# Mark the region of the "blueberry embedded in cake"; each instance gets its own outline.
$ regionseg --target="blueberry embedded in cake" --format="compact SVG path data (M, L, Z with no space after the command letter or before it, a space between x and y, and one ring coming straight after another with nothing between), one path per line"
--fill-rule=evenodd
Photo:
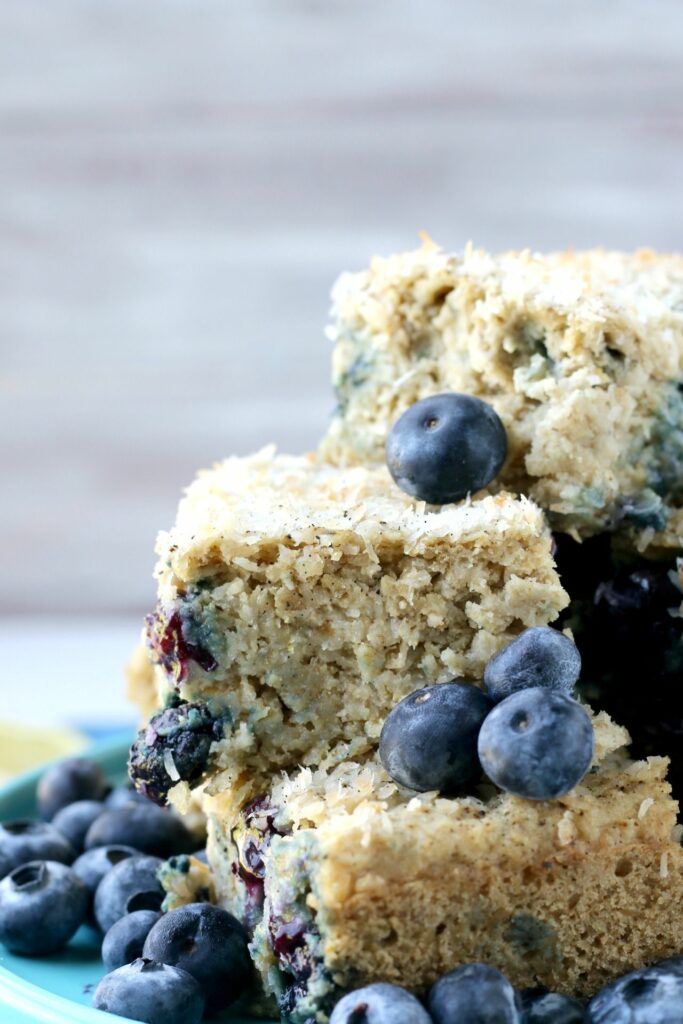
M468 247L462 256L451 256L429 242L419 250L373 260L367 270L341 276L333 292L333 323L327 332L334 344L333 379L338 401L336 414L321 447L323 457L337 464L381 465L389 428L417 401L446 392L461 392L492 404L507 430L509 452L499 485L529 496L548 512L554 528L580 537L615 530L630 535L636 546L663 545L677 549L683 529L683 258L644 251L627 254L600 250L546 254L511 252L496 256Z

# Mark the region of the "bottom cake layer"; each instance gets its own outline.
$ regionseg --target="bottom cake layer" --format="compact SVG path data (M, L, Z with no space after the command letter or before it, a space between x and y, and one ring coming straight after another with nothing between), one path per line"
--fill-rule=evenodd
M209 819L209 854L221 903L244 920L252 932L252 951L266 994L277 999L285 1019L298 1024L324 1020L342 991L382 979L422 993L441 974L464 962L483 961L499 967L517 987L542 984L562 992L589 996L616 975L683 950L683 850L663 757L631 762L624 749L629 736L602 713L594 718L596 763L580 785L560 800L537 803L480 788L476 796L449 799L399 790L378 764L342 764L329 773L306 770L278 780L267 794L254 792L252 783L202 797Z

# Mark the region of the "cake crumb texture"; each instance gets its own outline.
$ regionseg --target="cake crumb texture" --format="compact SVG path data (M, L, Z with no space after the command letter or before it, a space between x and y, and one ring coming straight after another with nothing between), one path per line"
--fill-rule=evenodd
M180 505L175 527L158 538L158 605L148 631L159 684L159 702L170 689L189 700L212 701L227 713L226 740L215 748L215 765L235 776L246 766L265 773L297 763L319 765L362 755L376 744L385 715L398 700L419 686L459 678L480 681L486 660L524 627L552 622L568 601L555 570L548 527L540 510L531 501L506 494L488 495L435 510L409 498L394 486L385 468L329 468L312 456L290 457L266 449L251 458L230 458L198 476Z
M681 547L680 507L683 503L683 259L644 250L629 254L599 250L540 255L525 251L494 256L469 246L462 256L450 256L431 243L415 251L373 260L366 271L341 276L333 291L333 322L327 333L334 344L333 380L339 402L322 450L323 456L339 465L381 463L387 431L402 412L418 399L445 391L462 391L492 403L508 431L509 457L500 479L501 486L530 496L550 513L554 527L583 537L607 529L632 535L637 546Z

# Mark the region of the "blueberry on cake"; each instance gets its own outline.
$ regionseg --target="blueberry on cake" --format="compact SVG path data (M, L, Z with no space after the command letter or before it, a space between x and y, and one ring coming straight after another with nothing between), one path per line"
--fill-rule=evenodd
M142 736L130 765L150 796L160 797L179 780L197 784L209 759L212 771L224 771L227 785L245 768L265 775L296 764L320 765L365 756L376 746L382 723L391 707L419 685L480 677L487 659L523 628L552 622L568 602L555 570L549 530L540 510L530 500L500 493L437 508L412 499L393 484L386 468L332 468L311 457L289 457L266 450L249 458L230 458L198 476L181 502L175 526L158 541L158 605L148 621L148 641L158 683L158 704L166 706Z
M252 781L219 793L209 784L203 795L209 821L209 850L221 902L246 923L252 933L252 952L266 991L277 999L286 1020L301 1024L329 1011L342 991L382 979L422 994L442 974L462 962L483 961L502 970L516 987L546 985L560 992L587 995L623 971L681 951L683 926L678 907L683 894L683 851L663 758L632 761L624 749L629 735L602 713L591 717L595 742L593 766L578 785L555 800L536 802L480 785L466 795L452 798L406 790L395 783L377 761L341 764L329 770L302 769L275 779L268 792L254 793Z
M628 254L599 251L542 255L516 251L496 256L468 247L462 257L449 255L427 242L418 251L373 260L368 270L341 276L333 292L333 323L327 332L334 343L333 376L338 408L321 449L325 458L339 465L381 464L390 427L415 401L445 392L459 392L485 400L500 415L508 435L509 453L498 484L529 496L548 512L553 528L581 537L612 530L628 534L640 549L653 545L679 549L683 524L683 259L644 251Z

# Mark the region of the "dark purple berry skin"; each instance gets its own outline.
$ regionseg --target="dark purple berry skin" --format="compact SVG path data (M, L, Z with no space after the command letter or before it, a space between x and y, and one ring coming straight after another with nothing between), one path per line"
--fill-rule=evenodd
M652 966L631 972L608 985L589 1001L585 1017L587 1024L672 1024L678 1024L683 1018L683 964L680 956Z
M66 866L56 861L30 861L17 868L0 882L0 942L13 953L28 956L44 955L61 950L85 920L89 904L89 895L86 885Z
M113 924L104 937L102 945L102 958L108 973L141 957L145 941L151 928L162 916L161 912L149 910L137 910L121 918Z
M576 683L579 677L581 666L581 657L573 641L558 630L545 626L526 629L489 660L484 673L484 681L488 695L497 702L521 689L532 687L542 687L573 696Z
M66 837L78 853L82 852L86 833L93 823L105 809L105 805L100 801L82 800L70 804L58 811L52 820L53 826Z
M431 1024L431 1017L416 998L404 989L392 984L384 983L375 983L348 993L336 1005L330 1017L330 1024Z
M109 845L96 847L81 854L72 865L73 870L87 886L93 896L102 878L114 867L123 860L140 852L131 847L119 845Z
M173 608L170 612L159 606L154 612L147 616L146 621L147 642L155 661L162 665L167 674L178 686L189 676L190 662L196 663L204 672L214 671L218 664L211 652L199 643L188 638L196 631L189 610L184 615L178 610Z
M166 894L158 878L158 871L163 863L159 858L143 855L137 855L123 860L104 875L95 893L94 907L95 915L98 925L103 932L107 932L115 922L126 915L138 910L148 910L159 911Z
M38 809L43 818L51 820L57 812L69 804L82 800L91 800L102 801L108 793L110 786L99 763L86 758L68 758L57 763L47 770L38 783L37 792Z
M479 735L478 748L481 764L488 777L502 790L530 800L551 800L568 793L583 777L589 769L594 754L594 737L591 721L580 704L561 693L535 687L517 691L495 706L484 722Z
M231 831L231 838L235 849L236 859L233 863L232 870L244 884L246 889L245 923L252 928L263 905L265 869L265 855L273 836L285 834L273 824L278 810L272 806L267 795L261 795L248 803L241 810Z
M66 837L50 823L29 819L20 819L0 823L0 879L22 864L34 860L48 860L68 864L72 863L76 855L76 851Z
M582 1024L584 1017L584 1009L581 1003L575 998L550 991L544 988L525 989L518 993L518 1004L521 1014L521 1024Z
M208 767L211 744L223 737L223 719L212 714L206 704L181 702L159 712L152 717L148 726L139 733L130 750L128 766L130 776L138 791L161 806L166 803L169 790L180 780L193 784L199 781Z
M88 850L98 846L122 845L131 846L143 853L165 858L182 853L189 853L196 845L196 840L176 814L151 804L146 806L134 803L123 807L107 810L97 818L86 834L85 846Z
M556 558L562 581L573 600L560 621L560 628L571 627L582 658L582 670L577 692L593 706L606 711L630 732L632 739L631 754L638 759L654 755L667 755L671 761L668 777L677 800L683 798L683 685L683 618L677 612L683 600L683 594L675 583L675 565L674 561L618 560L611 550L608 536L596 537L579 544L564 536L558 536Z
M394 780L407 788L419 791L437 790L444 794L455 794L481 773L477 753L477 739L481 726L493 705L491 699L476 686L454 682L434 685L417 690L400 701L387 716L380 736L379 755L384 767Z
M128 805L132 803L141 803L146 806L148 802L147 797L140 793L131 784L115 787L108 795L104 802L104 806L109 810L117 809Z
M243 994L250 982L252 969L247 944L247 935L240 923L229 913L216 906L205 903L196 903L177 908L167 913L153 926L146 940L143 953L144 957L171 964L188 972L197 980L205 996L207 1011L217 1012L231 1005Z
M433 985L428 998L428 1007L434 1024L510 1024L520 1024L520 1015L517 1006L515 992L508 980L496 968L480 963L474 963L460 967L444 975Z
M204 1000L198 983L185 972L174 967L140 958L132 963L121 967L104 977L97 986L92 997L93 1007L111 1014L150 1024L199 1024L203 1016Z
M507 453L507 436L501 420L490 405L472 396L454 393L447 393L422 399L410 407L391 428L386 443L386 460L393 479L402 490L419 500L438 505L458 501L488 485L502 469Z

